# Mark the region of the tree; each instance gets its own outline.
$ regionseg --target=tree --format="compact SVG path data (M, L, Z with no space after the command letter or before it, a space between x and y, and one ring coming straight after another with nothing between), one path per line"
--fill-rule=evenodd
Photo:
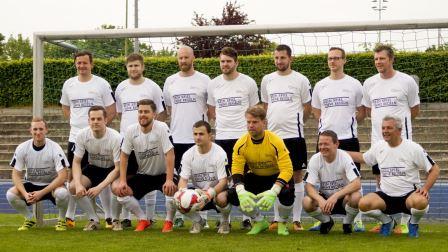
M6 56L4 54L4 44L3 42L5 38L3 34L0 33L0 60L6 59Z
M3 54L7 60L8 59L13 60L17 60L27 58L32 58L32 49L30 41L28 38L24 39L23 38L21 34L18 34L17 39L15 38L11 35L6 43L4 44L3 49Z
M446 44L437 45L439 46L433 45L431 46L424 51L426 52L443 51L447 51L448 49L448 43L444 43Z
M267 50L272 47L272 43L263 36L261 35L230 35L226 36L191 36L177 39L177 43L180 44L188 45L193 48L196 57L214 57L218 56L221 49L226 46L232 47L238 51L240 55L257 55L263 53ZM255 21L248 18L248 14L244 13L241 9L242 6L234 2L227 2L223 8L222 13L220 18L212 18L209 20L202 15L195 12L192 21L192 26L209 26L232 25L245 25L255 23Z

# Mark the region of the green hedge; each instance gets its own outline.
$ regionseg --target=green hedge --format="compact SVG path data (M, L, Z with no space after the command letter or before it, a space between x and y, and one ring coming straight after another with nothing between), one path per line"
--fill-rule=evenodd
M419 76L420 80L420 95L422 102L448 102L448 78L447 74L448 52L441 52L419 53L398 53L395 68L406 73ZM22 60L20 61L6 61L0 62L0 106L32 105L32 60ZM44 70L44 99L46 104L58 104L62 85L65 80L77 74L71 59L62 60L46 60ZM328 71L325 54L300 56L294 60L292 68L302 73L308 77L313 85L319 80L328 75ZM168 76L179 71L175 57L168 57L164 58L145 58L146 70L145 75L157 82L161 87ZM240 58L239 71L247 74L254 78L259 84L263 76L275 70L272 57L265 55L261 56L248 56ZM123 79L127 78L126 70L122 59L112 59L108 60L95 60L94 73L108 80L114 89ZM347 55L348 61L345 68L347 73L363 82L368 77L377 73L373 63L373 57L371 53ZM209 58L207 59L197 59L195 63L196 69L207 74L212 78L220 74L218 58Z

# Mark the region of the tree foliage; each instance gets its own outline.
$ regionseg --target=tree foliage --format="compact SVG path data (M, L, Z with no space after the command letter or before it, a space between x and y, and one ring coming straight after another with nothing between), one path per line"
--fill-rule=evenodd
M0 35L0 59L9 60L19 60L27 58L32 58L32 49L30 41L28 38L23 39L22 34L18 34L17 38L15 38L11 35L8 39L6 43L2 43L5 37L1 34Z
M235 48L241 55L257 55L273 48L273 43L268 40L262 35L229 35L225 36L191 36L182 38L177 40L178 44L188 45L193 48L196 57L215 57L223 47L228 46ZM223 8L221 17L214 17L210 19L205 18L203 14L199 14L195 12L192 21L192 26L210 26L233 25L246 25L255 23L255 21L249 19L248 15L241 10L242 6L236 2L227 2Z

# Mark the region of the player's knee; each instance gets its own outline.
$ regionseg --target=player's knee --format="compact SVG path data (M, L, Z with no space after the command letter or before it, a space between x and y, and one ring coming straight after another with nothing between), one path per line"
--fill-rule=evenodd
M305 196L302 202L303 204L303 208L306 212L310 212L315 210L314 207L313 201L309 196Z
M408 208L414 208L420 210L424 209L428 206L429 202L427 198L419 194L417 194L415 193L408 198L407 203Z
M69 197L69 193L67 189L62 187L58 187L60 188L56 188L54 192L54 196L57 202L68 202Z
M70 194L75 195L76 193L76 188L74 182L72 182L74 181L70 182L68 187Z
M282 190L278 197L280 203L285 206L290 206L294 204L294 198L295 198L293 190L292 193L289 189L284 191Z
M225 207L227 204L227 191L226 193L225 191L220 193L216 196L215 201L216 199L216 204L220 207Z
M16 188L15 187L11 187L13 188L8 189L6 193L6 197L9 203L13 202L13 201L21 199L21 198L18 194L18 192Z
M348 195L348 199L347 202L349 205L350 206L354 208L357 208L360 200L362 198L361 194L362 193L356 192L353 193Z
M359 210L364 212L372 210L372 204L370 200L369 201L369 197L363 197L359 200L358 205Z
M121 204L124 204L130 201L131 200L131 196L126 196L122 197L117 197L117 201Z

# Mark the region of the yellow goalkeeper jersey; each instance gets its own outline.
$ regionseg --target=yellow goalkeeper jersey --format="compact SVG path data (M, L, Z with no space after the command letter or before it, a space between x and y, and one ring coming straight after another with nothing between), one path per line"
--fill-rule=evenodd
M247 133L238 139L233 149L232 162L232 166L231 168L232 174L239 174L244 175L244 169L246 163L249 170L254 174L260 176L270 176L278 173L278 179L282 180L286 183L292 178L293 172L292 163L289 156L289 152L281 138L271 131L265 130L265 134L261 143L254 143L249 133Z

